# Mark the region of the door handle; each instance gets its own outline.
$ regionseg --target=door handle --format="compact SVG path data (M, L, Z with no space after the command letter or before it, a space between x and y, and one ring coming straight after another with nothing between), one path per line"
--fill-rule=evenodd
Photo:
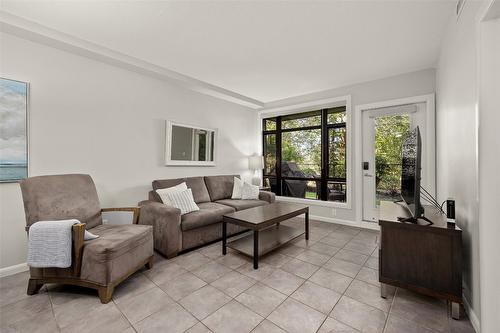
M366 177L373 177L373 175L366 173L363 175Z

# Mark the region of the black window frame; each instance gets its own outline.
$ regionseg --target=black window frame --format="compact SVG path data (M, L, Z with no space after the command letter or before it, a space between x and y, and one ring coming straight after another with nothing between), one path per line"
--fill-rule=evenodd
M344 112L347 118L347 110L345 106L340 107L329 108L297 113L293 115L305 115L320 111L321 119L320 125L282 129L282 124L283 118L291 115L268 117L262 119L262 140L264 160L264 165L267 166L266 155L266 135L275 135L276 141L276 161L274 166L275 174L265 174L266 168L264 167L262 174L264 178L274 180L276 185L275 194L281 197L283 180L289 179L294 180L315 181L320 183L320 191L318 200L323 201L328 201L328 184L333 182L340 183L347 185L347 170L348 166L347 155L347 151L348 147L347 142L347 126L346 122L332 123L328 123L328 114ZM320 178L296 177L283 177L281 172L282 164L282 133L297 131L312 130L316 130L321 129L321 169ZM345 178L333 177L329 177L329 137L330 129L337 129L344 128L346 135L346 144L344 157L345 173ZM271 130L266 130L266 120L275 121L277 129ZM347 203L347 192L344 201L330 201L328 202ZM347 187L346 191L352 190Z

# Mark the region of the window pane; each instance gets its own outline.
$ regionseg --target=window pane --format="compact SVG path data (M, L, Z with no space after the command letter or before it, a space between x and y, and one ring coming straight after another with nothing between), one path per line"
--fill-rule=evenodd
M346 130L345 126L340 128L333 128L329 129L328 136L329 147L328 176L330 178L346 178Z
M269 134L264 136L264 175L276 175L276 134Z
M321 126L321 111L311 111L313 112L308 112L290 115L284 116L282 118L282 129L288 129L304 127L315 126Z
M328 124L334 124L345 123L346 121L346 116L345 107L340 107L338 108L334 108L328 109L328 116L327 114L328 120Z
M267 131L276 130L276 120L275 118L271 118L269 119L265 119L264 122L264 130Z
M282 133L282 168L281 173L283 177L294 177L315 178L319 178L321 174L321 129L315 129L313 130L304 130Z
M274 177L264 177L263 182L263 186L265 187L269 187L271 188L271 192L276 193L277 193L277 179Z
M400 199L402 151L401 150L403 141L410 129L410 118L409 114L404 114L400 115L388 115L375 118L375 147L376 205L378 206L381 200L390 200L392 201Z
M316 180L301 180L287 179L283 179L282 184L282 195L290 197L303 198L317 200L320 198L320 185L321 187L320 179Z
M337 182L329 181L328 184L328 201L345 202L346 202L346 196L347 192L346 183L344 182Z

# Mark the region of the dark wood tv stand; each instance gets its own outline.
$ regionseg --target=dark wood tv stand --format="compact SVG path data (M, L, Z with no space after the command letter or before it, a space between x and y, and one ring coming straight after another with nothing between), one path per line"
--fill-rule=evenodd
M451 303L452 317L458 320L460 304L462 304L462 232L458 226L448 227L446 217L435 208L431 206L424 206L426 218L432 221L432 226L425 221L420 219L415 223L407 223L398 221L398 217L409 217L409 213L401 203L382 201L380 207L380 215L379 222L381 233L381 240L379 246L379 280L381 284L381 297L387 297L387 285L399 287L446 300Z

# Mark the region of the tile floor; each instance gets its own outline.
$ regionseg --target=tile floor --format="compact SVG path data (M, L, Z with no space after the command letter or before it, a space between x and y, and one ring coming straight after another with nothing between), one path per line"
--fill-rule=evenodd
M428 333L475 332L466 317L458 322L450 318L444 302L399 289L393 291L390 298L382 299L379 295L377 245L378 233L334 224L311 221L311 239L307 242L301 238L261 259L259 270L253 270L250 259L231 251L223 257L219 243L167 260L158 255L153 270L139 272L116 289L112 302L105 305L100 303L95 292L82 288L47 284L37 296L26 296L27 272L0 279L0 332L195 332L236 333L253 332L326 333L345 332ZM284 223L303 228L303 219L292 219Z

